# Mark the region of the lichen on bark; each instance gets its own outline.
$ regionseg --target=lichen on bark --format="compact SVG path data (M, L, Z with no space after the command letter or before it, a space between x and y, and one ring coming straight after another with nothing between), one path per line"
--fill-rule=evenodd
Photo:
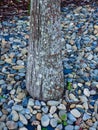
M31 0L31 9L30 27L30 36L28 54L27 74L27 79L26 83L27 89L30 94L33 98L45 100L54 99L59 99L62 95L64 88L63 76L62 57L62 50L63 44L61 40L61 33L60 14L60 1L58 0Z

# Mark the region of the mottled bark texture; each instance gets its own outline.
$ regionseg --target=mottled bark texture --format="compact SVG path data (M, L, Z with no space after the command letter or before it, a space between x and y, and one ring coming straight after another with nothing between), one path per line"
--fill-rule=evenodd
M62 95L64 88L63 76L62 57L62 48L61 35L60 16L60 0L31 0L31 10L30 27L31 31L30 32L30 37L28 55L27 74L27 79L26 83L27 89L29 93L34 99L45 100L55 99L56 100L63 96Z

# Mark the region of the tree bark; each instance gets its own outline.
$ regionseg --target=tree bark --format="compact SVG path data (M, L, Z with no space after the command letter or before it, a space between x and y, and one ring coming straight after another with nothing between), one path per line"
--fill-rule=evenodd
M63 44L61 40L61 33L60 14L60 0L31 0L30 21L30 37L29 41L28 58L27 69L26 86L29 93L34 99L44 100L48 100L53 99L57 100L62 97L63 92L64 88L63 76L62 57L62 48Z

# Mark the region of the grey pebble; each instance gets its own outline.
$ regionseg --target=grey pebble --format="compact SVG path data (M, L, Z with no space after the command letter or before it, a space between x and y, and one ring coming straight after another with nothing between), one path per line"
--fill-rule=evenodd
M43 115L41 118L41 123L43 127L47 127L49 124L50 119L49 119L48 115Z
M23 106L19 105L15 105L11 108L14 110L18 111L18 112L23 110Z
M0 116L1 118L3 114L0 110Z
M1 81L0 79L0 85L6 84L4 83L6 82L2 79Z
M0 130L3 130L4 126L5 128L5 123L4 122L0 122Z
M65 128L65 130L74 130L74 126L72 125L67 125Z

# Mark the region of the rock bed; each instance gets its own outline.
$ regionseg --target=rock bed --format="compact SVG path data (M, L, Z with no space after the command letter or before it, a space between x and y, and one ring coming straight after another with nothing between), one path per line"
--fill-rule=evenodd
M0 25L0 40L1 44L0 45L0 130L9 130L13 129L13 130L17 129L22 130L29 130L37 128L39 130L45 130L45 128L52 130L98 130L98 11L97 6L92 7L88 5L81 7L82 6L77 7L73 4L66 7L62 8L62 20L63 36L65 40L64 55L64 59L63 63L64 67L65 83L65 88L66 90L65 95L65 99L61 99L60 101L51 101L45 102L32 99L28 94L25 88L25 76L26 68L27 50L29 35L29 28L28 17L15 17L10 21L3 21Z

